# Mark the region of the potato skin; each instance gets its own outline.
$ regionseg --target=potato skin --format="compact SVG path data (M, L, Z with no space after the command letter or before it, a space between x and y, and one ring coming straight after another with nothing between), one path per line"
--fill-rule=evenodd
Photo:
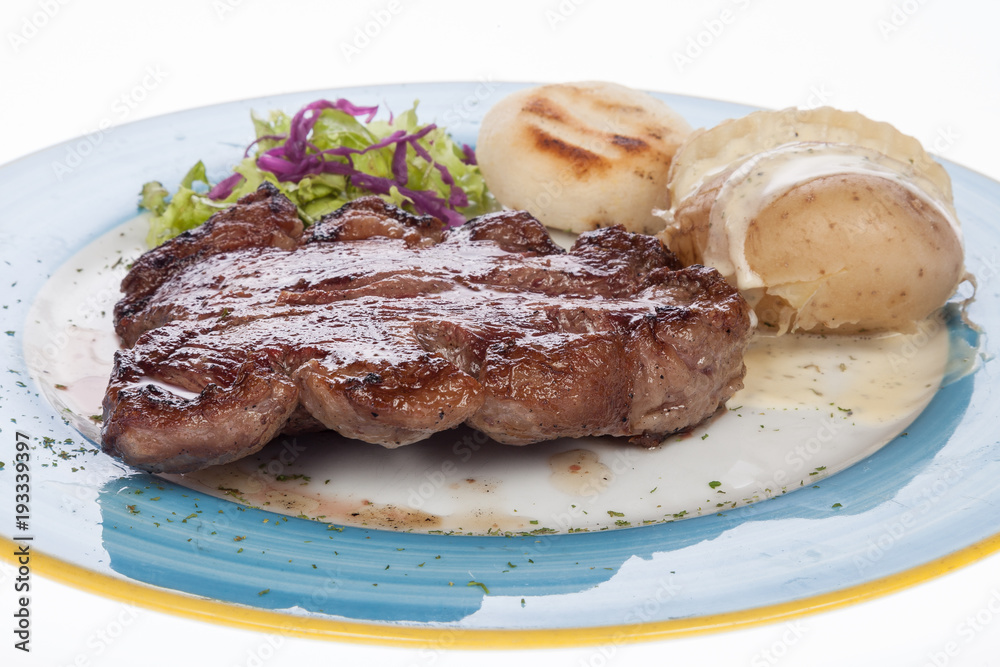
M833 331L847 333L888 330L905 330L927 317L950 298L965 274L961 239L941 211L895 181L864 174L846 173L818 178L792 188L760 212L748 227L744 249L749 266L770 286L767 293L791 301L796 310L794 328L805 331ZM769 311L782 303L758 304L758 315L763 325L775 325L781 314ZM805 303L796 303L795 293L812 292ZM780 287L792 286L787 293Z
M761 329L780 334L794 331L849 334L888 331L908 331L945 304L966 278L963 243L948 172L914 139L889 124L852 112L825 107L811 110L793 109L755 112L691 134L675 154L668 184L673 201L671 210L661 213L668 224L659 237L686 264L698 263L717 268L753 305Z
M711 210L718 196L720 188L732 172L727 171L706 182L698 192L678 203L673 211L673 225L669 226L660 236L661 240L675 253L684 265L699 264L712 265L705 255L708 243Z
M756 310L761 330L776 332L793 331L854 334L882 331L908 331L947 301L965 276L963 244L943 213L895 181L865 174L846 173L822 177L796 185L758 212L749 223L743 247L748 266L768 287L744 291ZM718 264L707 253L711 214L721 187L732 172L725 172L707 181L698 192L681 202L673 211L673 225L662 238L684 264Z
M650 233L662 229L663 221L652 215L652 209L669 207L667 178L674 152L690 131L689 125L663 102L644 93L615 84L600 82L584 82L571 84L556 84L521 90L507 96L490 109L482 121L476 150L477 161L489 187L499 202L509 208L529 211L548 227L579 233L614 224L623 224L629 231Z

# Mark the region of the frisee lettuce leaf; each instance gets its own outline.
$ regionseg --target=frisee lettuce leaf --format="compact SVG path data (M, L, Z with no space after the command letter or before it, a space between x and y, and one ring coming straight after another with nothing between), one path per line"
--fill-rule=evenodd
M487 188L470 148L456 144L443 127L419 124L415 106L387 120L372 120L378 107L358 107L345 100L318 100L291 116L281 111L272 111L265 116L250 115L257 139L248 147L243 160L233 167L232 174L213 185L201 160L190 169L172 195L158 182L144 183L139 206L151 212L147 242L151 248L206 221L212 214L233 204L241 197L254 191L265 180L273 184L295 204L304 223L310 225L354 199L374 193L391 203L414 213L432 215L454 226L469 218L500 208Z

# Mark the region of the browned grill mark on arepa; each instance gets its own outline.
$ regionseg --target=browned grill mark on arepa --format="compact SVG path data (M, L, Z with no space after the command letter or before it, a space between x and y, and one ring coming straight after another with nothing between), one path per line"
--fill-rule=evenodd
M630 105L612 101L604 100L592 100L591 103L593 107L626 115L630 115L649 116L648 110L638 105Z
M611 143L621 148L630 153L635 153L647 150L650 145L641 139L618 134L614 134L611 139Z
M577 177L581 177L597 171L603 171L609 168L610 164L606 158L584 148L567 142L562 139L551 134L539 127L532 126L528 129L537 150L544 154L548 154L560 160L570 163Z
M563 122L565 118L562 112L563 110L548 99L544 97L535 96L528 99L524 106L522 107L522 111L534 115L550 119L559 122Z

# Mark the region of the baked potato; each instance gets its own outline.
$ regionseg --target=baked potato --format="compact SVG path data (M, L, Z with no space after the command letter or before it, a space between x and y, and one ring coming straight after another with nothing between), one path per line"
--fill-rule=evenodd
M759 112L694 134L677 152L668 182L673 206L660 214L668 223L660 237L687 264L704 264L717 268L753 305L762 329L780 333L791 331L850 333L910 330L948 300L965 276L963 243L947 173L916 141L892 127L857 114L824 108L808 111Z

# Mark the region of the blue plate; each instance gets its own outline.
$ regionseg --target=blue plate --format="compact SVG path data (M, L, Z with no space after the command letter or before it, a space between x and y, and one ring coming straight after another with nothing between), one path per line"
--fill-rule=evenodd
M0 497L15 497L17 439L30 442L30 510L24 524L2 522L3 552L30 537L38 572L100 593L175 612L253 628L362 641L411 642L437 646L563 645L659 637L756 623L849 603L923 580L1000 549L1000 450L995 363L943 388L907 432L864 461L810 488L731 511L672 523L595 533L498 537L427 535L335 526L275 514L196 493L159 478L135 472L104 456L45 401L27 372L21 338L29 307L50 274L84 245L136 215L137 190L145 180L161 180L172 190L192 163L202 158L215 178L224 175L252 138L249 110L294 109L318 98L339 98L401 110L420 100L420 118L446 124L459 141L474 143L479 121L488 105L521 84L471 83L415 84L317 91L231 103L140 121L49 148L0 168L0 200L6 204L0 234L5 367L0 380L1 439ZM999 329L1000 184L969 170L947 163L966 236L967 267L979 277L979 293L968 314L987 332ZM697 127L752 111L746 106L656 93Z

